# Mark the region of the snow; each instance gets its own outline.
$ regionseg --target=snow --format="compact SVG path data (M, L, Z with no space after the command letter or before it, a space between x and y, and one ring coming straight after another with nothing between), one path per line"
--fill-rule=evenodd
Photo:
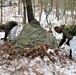
M2 62L0 60L0 64L4 63L3 62L5 63L1 66L0 67L0 75L15 75L19 74L24 75L55 75L53 74L58 75L76 75L76 65L75 67L76 63L73 61L68 59L66 60L65 58L66 62L65 60L66 64L64 63L61 64L61 63L57 61L56 63L51 62L49 59L47 60L45 60L45 58L47 58L49 58L45 56L45 57L44 60L43 61L40 57L36 57L36 58L31 60L27 58L24 57L19 59L15 59L11 61L7 60Z
M56 62L55 63L51 62L47 56L44 57L44 60L43 60L39 57L37 57L33 59L32 60L25 57L19 58L20 59L16 59L9 61L11 60L8 60L9 55L7 54L0 56L0 75L76 75L76 61L74 60L72 60L66 57L65 58L65 59L59 59L61 58L57 56L53 56L56 60ZM53 15L49 16L49 18L50 20L54 26L63 24L65 23L65 19L64 18L60 21L57 21L56 17L55 19L55 15ZM67 45L63 45L60 49L61 49L60 55L62 53L64 55L69 54L69 47ZM43 11L42 18L42 19L40 23L43 28L46 29L47 21L46 23L45 17L46 17L44 12ZM56 39L60 39L62 38L62 34L58 35L60 34L57 34L54 30L54 33L53 33L56 38ZM16 35L17 36L18 36L23 28L23 27L19 28L18 29ZM4 32L0 32L0 39L3 38L5 33ZM47 53L54 52L54 49L48 49ZM10 20L15 20L15 17L14 19L13 15L11 15ZM74 45L71 45L71 49L72 48L76 49ZM69 18L67 22L69 22L67 23L71 22L71 18ZM38 21L38 17L36 15L36 17ZM5 58L7 59L2 59L2 57ZM9 17L7 17L7 20L5 21L7 21ZM19 20L21 22L22 20L23 19ZM64 58L64 56L62 56L63 58ZM4 9L7 10L9 9ZM2 44L1 40L0 41ZM10 11L12 11L11 9ZM14 13L16 12L12 12ZM17 14L13 14L15 15ZM64 46L64 50L63 48ZM18 22L18 19L17 20Z
M0 39L3 38L4 38L5 34L5 32L0 32Z
M52 49L48 49L47 53L54 52L54 50Z
M5 32L0 32L0 46L1 45L5 42L2 40L1 39L2 38L4 38L5 34Z

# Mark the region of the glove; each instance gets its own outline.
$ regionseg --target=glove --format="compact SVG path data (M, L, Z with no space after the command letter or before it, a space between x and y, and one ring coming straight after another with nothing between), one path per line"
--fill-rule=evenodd
M66 43L69 47L70 44L69 43L70 39L68 39Z

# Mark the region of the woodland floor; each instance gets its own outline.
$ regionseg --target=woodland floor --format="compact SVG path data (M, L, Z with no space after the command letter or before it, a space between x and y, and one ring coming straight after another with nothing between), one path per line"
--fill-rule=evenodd
M1 44L0 51L0 75L76 75L76 60L70 59L68 58L70 57L66 57L66 53L65 49L64 52L62 48L62 50L58 50L50 49L52 48L46 45L40 45L36 46L33 48L25 48L25 50L16 50L10 43L6 43L2 45Z

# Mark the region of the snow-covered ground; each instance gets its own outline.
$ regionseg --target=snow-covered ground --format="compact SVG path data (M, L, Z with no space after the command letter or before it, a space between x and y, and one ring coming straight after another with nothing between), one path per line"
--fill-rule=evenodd
M43 61L40 57L37 57L33 59L29 59L24 57L16 59L10 60L8 60L9 55L5 53L4 55L0 55L0 75L76 75L76 60L68 59L70 58L66 57L66 54L70 53L67 51L69 51L68 46L67 48L64 44L65 48L66 49L62 49L60 53L62 53L61 56L53 56L56 60L56 62L54 63L51 61L49 59L46 55ZM12 10L5 9L7 12L8 14L9 11L14 13L13 14L9 16L8 15L5 15L9 17L5 17L8 18L4 20L7 21L10 19L11 20L18 21L22 21L22 17L21 19L16 19L12 16L14 16L18 14L14 12L17 11L18 7L17 9L12 9L12 6L11 9ZM65 23L65 19L64 18L60 21L57 21L57 20L54 15L51 15L49 16L50 20L54 26L58 25L63 24ZM45 14L43 11L42 18L42 19L40 23L45 30L47 25L45 18ZM62 39L61 38L62 35L58 35L58 34L54 32L54 36L58 39ZM1 32L0 34L0 38L4 37L4 32ZM71 18L69 18L68 21L68 23L71 22ZM36 16L37 21L38 20L38 16ZM2 53L4 52L0 50L0 53Z
M55 63L54 61L53 63L54 59L52 62L46 55L42 60L39 56L33 59L29 59L25 57L19 57L11 59L10 55L9 54L5 54L1 55L2 52L3 54L3 51L1 51L0 56L0 75L76 75L76 61L68 58L69 57L65 57L63 54L67 54L65 52L63 53L63 51L59 52L60 53L58 57L58 55L51 55L51 58L55 59ZM52 49L51 51L53 51ZM16 56L18 56L17 54Z

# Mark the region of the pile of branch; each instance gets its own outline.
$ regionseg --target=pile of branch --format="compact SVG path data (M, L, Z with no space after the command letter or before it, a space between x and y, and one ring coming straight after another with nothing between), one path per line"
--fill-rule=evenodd
M15 47L10 44L12 43L6 43L2 45L0 49L1 53L0 51L0 55L7 54L8 54L8 58L7 59L12 60L16 58L18 58L18 59L22 57L26 57L30 59L34 59L34 58L39 56L39 58L40 56L42 60L44 57L45 56L47 56L49 59L50 60L53 62L56 62L55 58L53 57L58 56L60 57L62 55L59 55L59 50L55 50L50 48L52 47L51 46L42 44L41 45L37 45L33 48L26 48L23 50L17 50L14 48ZM49 51L49 52L48 54L48 49L52 49ZM4 58L6 59L6 57ZM52 50L54 51L51 51Z

